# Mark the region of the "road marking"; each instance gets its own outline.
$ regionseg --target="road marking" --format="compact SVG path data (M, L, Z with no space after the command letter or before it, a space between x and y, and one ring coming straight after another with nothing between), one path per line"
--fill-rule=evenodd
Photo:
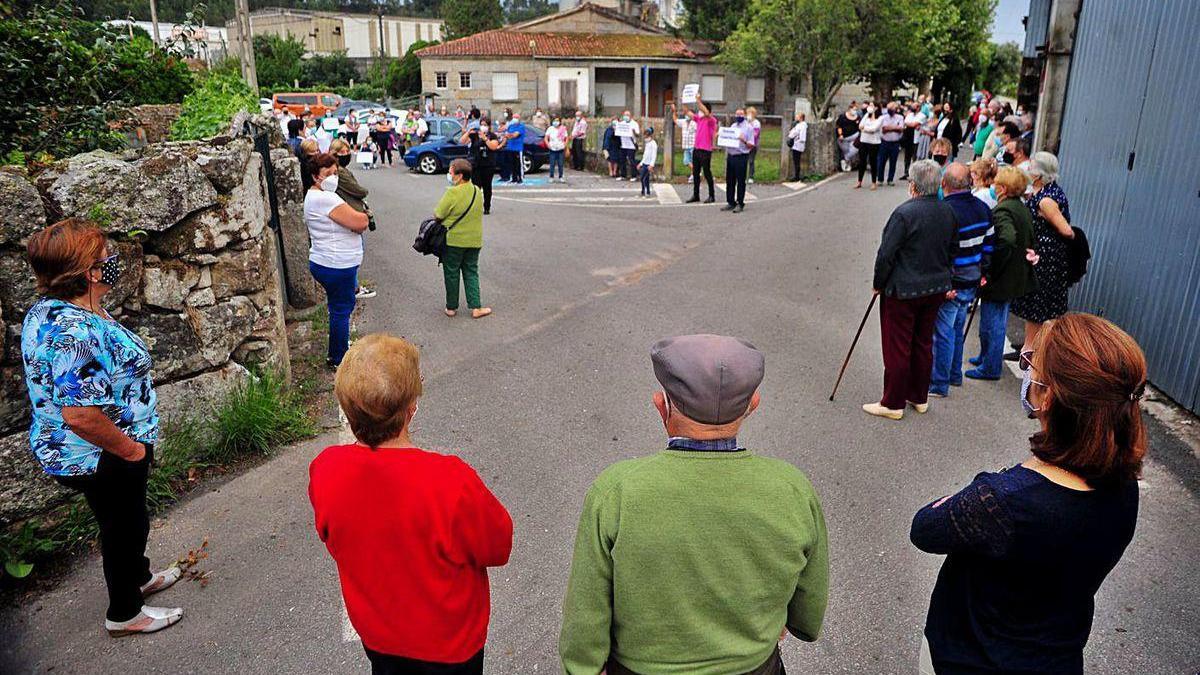
M628 196L624 197L530 197L528 201L547 203L576 203L599 202L620 202L643 201L643 198L636 196Z
M614 188L591 188L584 186L578 187L556 188L536 188L532 189L516 187L493 188L493 193L500 192L523 192L529 194L558 193L578 193L585 192L589 193L628 192L632 191L634 187Z
M683 202L672 185L664 183L653 183L654 191L658 199L658 204L679 204Z
M799 190L807 186L803 181L798 181L794 182L785 182L780 184L792 190Z
M350 621L344 599L341 604L342 608L342 638L344 642L354 642L362 640Z
M607 208L643 208L650 206L669 208L689 208L720 207L722 203L704 204L660 204L652 202L637 204L589 204L579 203L580 207ZM768 202L795 197L817 189L830 182L848 174L844 172L840 172L829 176L815 183L808 185L801 189L786 192L756 200L760 202ZM496 199L513 202L536 203L528 194L519 196L502 194L496 195ZM747 194L747 201L757 198Z

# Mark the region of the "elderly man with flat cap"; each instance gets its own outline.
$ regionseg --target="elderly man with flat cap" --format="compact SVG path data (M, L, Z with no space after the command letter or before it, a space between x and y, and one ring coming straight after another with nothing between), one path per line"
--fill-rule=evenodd
M738 444L737 432L760 403L758 388L764 373L764 355L742 339L713 335L690 335L661 340L650 349L653 369L662 390L652 396L668 437L665 449L653 455L618 462L601 473L587 493L577 535L560 640L561 670L569 675L668 675L783 674L778 644L788 632L805 642L817 640L826 607L828 587L827 537L823 514L813 487L802 472L786 462L757 455Z

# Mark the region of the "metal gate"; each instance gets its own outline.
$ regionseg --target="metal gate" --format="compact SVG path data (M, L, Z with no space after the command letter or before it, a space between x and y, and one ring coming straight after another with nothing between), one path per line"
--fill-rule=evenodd
M1200 90L1194 84L1194 74L1200 70L1200 53L1194 38L1200 31L1200 3L1193 0L1164 0L1132 6L1124 0L1085 0L1081 8L1065 106L1060 154L1063 185L1070 199L1075 224L1086 230L1094 253L1089 273L1072 292L1072 307L1107 317L1135 336L1147 354L1151 381L1180 404L1200 413L1200 236L1200 127Z

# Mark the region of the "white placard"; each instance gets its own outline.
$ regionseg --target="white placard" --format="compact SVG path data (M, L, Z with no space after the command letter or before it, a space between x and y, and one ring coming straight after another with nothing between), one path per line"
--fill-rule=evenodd
M619 137L631 137L634 135L632 125L630 122L623 122L619 121L616 125L615 130L615 135Z
M339 120L335 117L324 117L322 124L323 128L328 131L337 131L340 125Z
M728 148L741 148L741 141L738 127L731 127L721 126L718 130L718 146Z
M699 93L699 83L691 83L686 85L682 88L681 95L681 104L696 103Z
M358 151L356 161L363 164L372 164L374 160L374 154L370 151Z

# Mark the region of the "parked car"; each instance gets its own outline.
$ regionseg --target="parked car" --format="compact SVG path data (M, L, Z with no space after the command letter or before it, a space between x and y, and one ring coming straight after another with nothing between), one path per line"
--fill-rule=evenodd
M456 118L435 116L426 118L429 128L429 132L424 143L411 147L403 157L405 164L411 169L424 174L432 174L445 171L454 159L468 157L469 146L459 142L462 132L462 124ZM525 173L534 173L548 162L549 152L541 145L545 132L527 125L525 148L522 158Z
M267 113L271 113L273 109L273 103L271 99L263 98L259 99L260 112Z
M337 108L342 102L341 97L335 94L326 92L301 92L297 93L275 93L272 99L273 109L282 109L286 107L294 115L300 115L306 108L315 116L320 117Z

